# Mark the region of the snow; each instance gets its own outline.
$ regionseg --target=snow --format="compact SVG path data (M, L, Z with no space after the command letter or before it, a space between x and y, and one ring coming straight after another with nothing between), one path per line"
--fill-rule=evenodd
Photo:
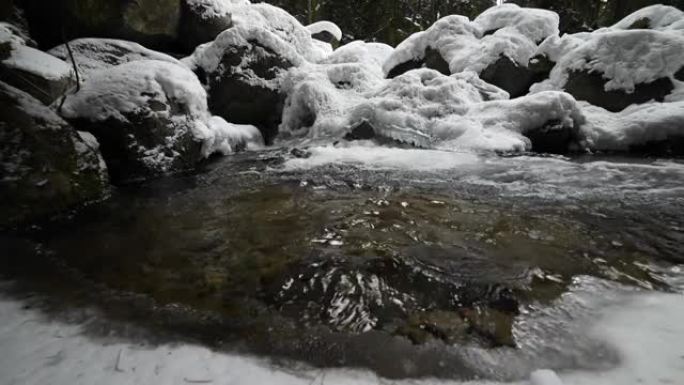
M495 7L491 7L478 16L473 22L483 33L500 29L505 27L514 29L534 42L541 42L547 37L559 34L559 16L554 12L546 10L531 8L522 8L515 4L509 3Z
M256 41L260 47L267 47L286 60L296 65L301 65L305 61L296 51L292 45L283 40L277 35L264 28L238 25L221 33L214 42L199 47L193 54L191 59L186 59L184 63L189 63L201 68L207 73L211 73L215 76L220 76L228 69L221 66L221 62L227 50L231 47L241 47L254 48ZM246 66L260 58L244 55L241 64L235 71L244 71L243 75L251 80L255 86L273 89L278 89L280 81L279 77L272 79L264 79L251 72ZM261 49L250 49L258 54Z
M319 21L314 23L307 26L306 27L309 31L311 35L314 35L323 32L327 32L331 35L338 41L342 40L342 32L340 28L334 23L329 21Z
M611 27L609 29L628 29L633 26L636 22L645 19L649 19L648 28L661 31L684 31L684 12L675 7L656 4L640 9L629 15Z
M618 30L616 31L597 32L582 35L580 39L569 38L566 42L567 51L562 54L555 52L552 56L560 59L552 71L549 80L540 85L535 85L531 91L554 89L562 89L566 82L571 71L600 72L606 80L605 90L622 90L632 93L636 84L647 83L663 77L673 78L674 74L684 65L684 36L675 33L650 30Z
M514 4L504 4L487 10L471 22L467 17L453 15L442 18L425 31L414 34L398 45L394 52L384 65L384 69L387 74L396 66L410 61L423 59L428 48L438 51L449 66L450 74L468 71L479 73L502 55L506 56L518 64L526 67L537 50L537 44L550 36L558 35L559 16L553 12L530 8L522 8Z
M240 125L226 122L223 118L216 116L212 116L207 122L206 126L207 130L202 133L203 146L202 151L204 158L214 154L228 155L234 153L243 148L252 149L258 149L264 145L263 137L257 127L249 125Z
M345 63L368 63L376 66L382 69L382 65L386 62L394 50L391 46L381 43L367 43L363 41L354 41L338 48L323 61L326 63L336 64Z
M633 105L620 112L614 113L585 102L581 102L581 109L588 122L583 128L592 149L603 151L628 151L631 146L657 141L664 141L674 137L684 138L684 101L666 103L651 103L640 105Z
M22 37L22 33L18 28L13 25L6 22L0 22L0 43L10 42L19 45L26 45L26 40Z
M240 5L231 7L231 12L234 25L252 29L261 29L266 30L273 34L292 47L296 53L300 55L307 60L314 61L321 59L318 52L315 48L309 30L300 23L291 15L280 8L264 3Z
M179 61L168 55L148 49L137 43L121 40L97 38L84 38L74 40L69 43L73 53L81 79L86 79L93 73L100 70L108 69L117 65L129 62L141 60L155 60L164 61L180 65ZM67 62L71 61L65 44L49 50L48 53Z
M62 115L69 119L86 119L96 123L112 119L128 122L131 116L153 116L160 119L168 119L179 133L190 130L195 139L203 143L203 155L206 157L216 152L226 154L248 145L257 145L262 141L256 127L233 125L209 114L207 104L207 94L195 74L185 67L164 61L141 60L127 63L114 67L109 70L97 72L84 84L78 93L67 98L61 110ZM148 163L163 170L173 160L161 155L161 151L151 150L145 155ZM150 107L153 102L165 106L162 109ZM171 142L175 140L175 136L166 139Z

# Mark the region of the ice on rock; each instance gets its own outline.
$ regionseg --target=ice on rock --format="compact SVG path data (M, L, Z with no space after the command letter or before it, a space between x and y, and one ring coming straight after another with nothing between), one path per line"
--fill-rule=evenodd
M312 138L317 138L329 135L339 135L350 125L348 112L365 101L365 94L382 85L385 81L379 67L365 62L349 62L351 63L319 64L311 64L292 71L284 87L288 96L284 107L282 124L280 126L280 133L287 135L305 135Z
M137 43L122 40L98 38L84 38L71 41L69 44L73 54L81 79L84 80L96 71L107 69L123 63L142 60L155 60L164 61L175 64L181 65L181 62L170 56L159 52L148 49ZM58 58L66 61L70 61L69 55L66 45L61 45L48 51L48 53Z

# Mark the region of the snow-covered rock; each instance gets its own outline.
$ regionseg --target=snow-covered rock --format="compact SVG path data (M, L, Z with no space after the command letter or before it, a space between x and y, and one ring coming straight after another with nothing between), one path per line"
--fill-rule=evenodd
M3 214L0 218L0 227L49 215L79 204L98 199L105 193L107 184L107 173L97 148L97 143L80 136L77 131L50 109L29 94L0 81L0 210Z
M637 10L609 28L614 30L619 29L623 30L636 29L650 29L662 31L684 31L684 12L674 7L657 4Z
M548 37L558 35L558 15L552 12L537 9L523 8L513 4L506 4L501 6L490 8L473 21L463 16L448 16L439 20L427 30L412 35L398 46L384 65L385 73L391 78L420 67L427 67L448 75L466 71L473 71L480 74L481 78L507 91L514 97L526 94L531 85L545 78L546 73L539 74L528 68L530 61L538 51L538 44Z
M127 63L94 73L83 85L79 92L67 98L61 110L62 115L79 129L90 132L97 137L114 182L125 182L193 167L202 159L216 152L227 153L241 147L238 132L246 128L232 126L211 117L208 112L206 92L195 75L186 68L169 62L148 60ZM245 138L253 136L254 129L248 127Z
M652 103L631 106L620 112L611 112L588 103L581 103L581 109L588 123L582 128L591 148L598 151L625 152L648 152L660 155L675 154L684 155L684 101L663 103Z
M388 59L394 50L394 48L386 44L380 43L369 43L361 41L354 41L338 48L323 61L326 63L336 64L347 63L367 63L376 66L381 70L384 64Z
M63 61L27 45L25 39L18 35L16 30L6 23L0 23L0 80L20 89L34 96L45 104L50 104L75 85L74 76L71 66Z
M282 9L266 3L256 3L258 4L239 5L233 6L231 9L234 25L246 28L260 28L268 31L293 47L295 52L307 60L314 61L321 59L319 52L314 45L312 37L308 29L301 24L295 17Z
M249 27L238 24L220 34L213 43L198 48L191 59L186 60L197 72L205 75L209 94L209 103L211 112L235 123L255 125L261 129L268 142L275 136L282 115L282 106L286 96L282 86L284 78L290 68L301 65L306 62L297 52L294 46L267 29L259 27Z
M485 36L503 28L510 28L515 30L534 42L540 43L549 36L559 35L559 16L554 12L542 9L528 8L522 8L515 4L511 3L507 3L496 7L492 7L480 14L473 22L482 32Z
M179 61L168 55L148 49L136 43L122 40L93 38L83 38L74 40L69 43L71 49L78 69L81 80L85 80L97 71L108 69L115 66L133 61L146 60L157 60L182 65ZM67 62L71 61L66 45L60 45L48 51L48 53Z
M584 100L614 112L624 110L628 105L643 103L652 100L661 101L674 90L675 75L684 65L684 36L680 34L650 30L618 30L583 34L580 39L569 40L568 51L554 55L560 57L550 75L549 80L534 86L533 91L554 89L565 90L573 95L579 100Z
M235 4L228 0L183 0L181 3L181 14L180 33L179 40L185 48L191 51L195 49L198 45L212 41L222 32L232 26L231 6Z
M321 21L311 24L306 27L309 31L313 39L319 40L330 44L335 43L339 43L342 39L342 31L337 25L332 22L328 21Z

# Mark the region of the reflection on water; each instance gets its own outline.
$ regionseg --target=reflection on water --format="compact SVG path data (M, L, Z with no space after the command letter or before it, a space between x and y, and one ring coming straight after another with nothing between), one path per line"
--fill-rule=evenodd
M365 366L391 377L422 376L517 378L518 372L494 374L463 352L470 348L485 348L497 352L518 351L516 358L542 354L557 366L600 368L613 361L609 354L589 342L564 352L538 350L536 334L548 340L550 331L520 324L521 316L558 310L552 305L583 276L645 290L673 290L662 277L662 270L682 260L684 203L675 190L681 186L681 167L675 163L634 164L603 162L589 164L551 158L472 159L462 168L434 171L387 167L367 169L343 162L302 169L284 161L280 152L246 154L216 163L196 175L179 176L118 190L110 200L24 233L3 236L0 242L9 252L2 270L26 289L37 291L72 305L97 305L109 316L218 346L299 359L320 366ZM554 316L558 326L572 313L571 309Z

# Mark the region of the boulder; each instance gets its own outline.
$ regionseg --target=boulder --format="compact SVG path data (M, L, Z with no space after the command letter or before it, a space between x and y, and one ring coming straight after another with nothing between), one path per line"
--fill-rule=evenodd
M91 0L52 0L48 2L41 0L24 0L23 4L31 32L41 48L48 49L64 42L64 34L70 38L87 37L102 37L117 38L135 41L154 48L170 48L177 42L180 13L180 0Z
M71 67L68 63L36 49L25 45L25 40L11 31L6 26L0 25L0 81L5 82L30 94L45 104L50 104L65 93L75 85L75 78Z
M214 40L219 34L233 25L230 10L226 3L209 0L183 0L181 3L181 17L179 41L183 48L190 52L200 45Z
M569 151L579 149L579 144L582 140L579 130L575 127L564 124L561 120L556 119L549 121L537 129L530 129L523 134L531 141L531 151L538 153L559 154L567 154Z
M564 87L565 91L572 95L578 100L586 101L593 105L601 107L612 112L618 112L633 104L639 104L654 100L660 102L673 91L674 86L670 78L660 78L651 82L636 84L633 92L629 93L623 90L615 90L605 91L605 84L609 81L599 72L571 71L568 76L568 80Z
M438 50L436 50L428 46L426 49L424 54L421 59L413 59L398 65L391 69L388 73L387 78L394 78L411 70L419 68L426 68L435 70L445 75L450 75L449 64L444 59Z
M255 125L260 129L267 143L271 142L277 133L282 117L283 107L286 96L282 87L283 77L288 69L300 65L303 61L292 46L269 31L258 27L249 27L237 26L223 32L212 44L197 50L191 61L196 65L197 72L204 75L209 92L209 107L212 113L234 123Z
M0 209L3 214L0 218L0 227L9 226L23 221L36 220L80 204L101 198L106 191L107 181L106 169L97 149L97 143L92 136L86 134L82 136L72 127L54 112L32 96L5 83L0 82Z
M674 78L679 81L684 81L684 66L683 66L674 74Z
M196 76L186 68L168 62L147 60L127 63L93 74L83 85L79 92L67 98L61 110L61 115L80 130L91 132L101 144L102 153L108 166L113 183L125 183L193 167L208 153L203 149L208 130L207 123L208 117L205 92Z
M122 40L97 38L82 38L69 42L78 70L81 81L89 78L94 72L105 69L108 69L118 65L134 61L145 60L155 60L168 62L178 65L182 65L179 61L168 55L148 49L136 43ZM70 59L66 45L60 45L48 51L48 53L69 63Z

